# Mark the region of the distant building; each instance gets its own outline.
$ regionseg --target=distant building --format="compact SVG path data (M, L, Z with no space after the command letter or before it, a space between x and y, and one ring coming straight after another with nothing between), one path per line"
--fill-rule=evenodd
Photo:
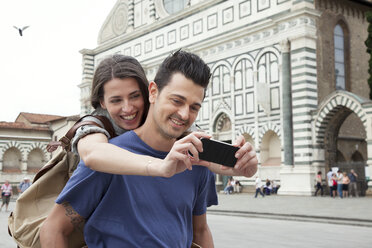
M46 147L49 142L53 140L59 140L79 117L80 116L63 117L63 116L39 114L27 113L21 112L16 119L15 122L0 122L0 182L7 180L13 183L19 183L26 176L32 179L35 174L45 163L51 159L52 154L46 151Z
M372 175L372 102L368 99L369 89L367 84L369 56L364 45L367 35L366 11L372 10L372 1L363 0L267 0L175 0L171 1L153 0L118 0L100 30L97 47L91 50L85 49L81 51L83 58L83 77L81 85L81 115L90 113L89 94L94 70L101 60L108 55L118 53L136 57L144 65L149 81L153 79L159 64L172 51L182 48L200 55L209 65L213 74L197 123L217 139L229 142L241 134L256 147L259 158L259 177L280 180L281 187L278 194L309 195L314 191L314 179L317 171L327 172L331 168L336 167L347 171L353 168L359 173L361 190L366 177ZM217 177L217 183L221 185L221 177Z

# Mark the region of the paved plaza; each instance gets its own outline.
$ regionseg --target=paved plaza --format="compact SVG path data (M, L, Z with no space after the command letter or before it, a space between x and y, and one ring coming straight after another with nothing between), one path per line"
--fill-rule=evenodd
M332 245L338 239L353 239L353 237L343 237L341 234L345 229L355 233L354 238L359 234L358 242L361 242L358 247L372 247L372 235L366 235L366 233L372 233L372 197L350 198L342 199L329 197L289 196L274 195L254 198L253 194L242 193L229 195L219 194L219 205L210 207L208 213L211 227L217 247L227 247L222 245L238 239L241 244L256 242L260 244L280 242L285 245L287 232L300 234L301 230L308 233L308 239L319 237L323 232L334 230L327 237L321 247L337 247ZM7 230L7 220L10 212L5 212L4 207L0 215L0 248L16 248L15 244L11 237L9 237ZM273 233L270 239L260 241L258 238L265 238L261 231L267 226L274 227L279 230ZM289 242L294 245L289 247L294 247L302 240L298 237ZM239 222L242 227L240 231L231 231ZM14 201L10 205L10 211L14 208ZM340 247L350 247L344 242L345 246L337 246ZM235 247L245 247L244 245L237 246L231 245ZM276 247L285 247L280 245Z
M354 224L372 227L372 197L348 198L332 198L328 196L321 197L301 196L292 196L270 195L263 198L259 196L255 199L253 194L230 194L232 195L219 194L219 205L210 207L209 212L237 215L247 215L264 218L273 218L310 221L314 221L331 223Z

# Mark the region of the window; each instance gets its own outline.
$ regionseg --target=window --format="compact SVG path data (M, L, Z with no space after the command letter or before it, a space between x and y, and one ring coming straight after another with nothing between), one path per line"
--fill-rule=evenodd
M221 93L221 85L223 93L227 93L230 92L230 74L229 70L226 66L222 65L219 65L215 70L212 77L212 93L213 95L217 95Z
M278 58L275 54L271 52L266 52L260 59L258 65L258 82L264 83L273 83L278 82L279 78L278 62Z
M178 12L184 9L186 6L188 2L188 0L164 0L164 7L166 11L170 14L173 14Z
M242 59L242 60L238 62L234 72L235 76L235 90L241 90L245 84L246 89L247 88L253 87L253 68L251 62L247 59Z
M259 86L258 91L258 101L260 104L258 108L263 107L264 109L277 110L280 108L280 103L279 80L279 70L278 63L279 65L278 57L272 52L265 52L260 58L258 62L258 82Z
M344 36L344 32L341 26L339 24L335 26L334 31L334 54L335 68L335 72L336 90L345 90L345 61Z

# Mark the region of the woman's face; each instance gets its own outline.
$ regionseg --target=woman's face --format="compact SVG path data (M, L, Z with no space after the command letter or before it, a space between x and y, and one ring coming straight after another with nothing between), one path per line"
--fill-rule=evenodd
M126 130L130 130L134 129L138 127L141 121L143 115L144 109L144 102L142 93L137 82L134 78L127 78L121 79L115 78L105 83L103 88L104 92L103 100L101 100L101 107L107 110L114 121L118 126Z

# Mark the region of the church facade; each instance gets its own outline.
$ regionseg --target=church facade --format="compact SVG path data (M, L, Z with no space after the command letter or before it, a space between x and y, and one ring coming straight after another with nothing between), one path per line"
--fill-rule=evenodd
M358 187L363 194L367 192L368 179L372 172L372 103L369 99L368 74L368 56L364 42L367 37L366 11L372 10L372 1L331 0L161 0L118 0L102 26L98 36L98 46L93 49L82 49L83 76L81 85L81 115L91 113L89 97L94 69L106 56L119 53L137 58L145 68L149 81L153 79L160 63L173 51L183 49L197 54L211 67L212 77L204 101L196 122L216 139L231 143L238 135L242 135L255 146L259 160L259 168L257 175L262 179L268 179L280 182L279 194L309 195L313 193L316 172L321 171L325 182L325 175L330 169L348 171L353 168L359 175ZM238 178L246 185L253 184L253 179ZM216 184L222 184L222 178L218 175Z

